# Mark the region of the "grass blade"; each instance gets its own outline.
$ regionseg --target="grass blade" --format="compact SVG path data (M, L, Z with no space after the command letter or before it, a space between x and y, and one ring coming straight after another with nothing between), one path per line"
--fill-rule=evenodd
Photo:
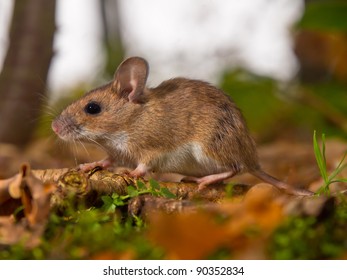
M347 183L347 179L345 178L341 178L335 179L335 178L343 169L347 167L347 163L344 163L345 160L347 156L347 150L344 154L341 160L333 172L329 175L327 173L326 158L325 153L326 149L325 142L325 134L322 134L322 148L320 148L320 147L317 140L316 131L314 131L313 137L313 141L314 151L317 163L318 166L322 177L324 181L324 184L319 188L318 193L319 194L325 193L323 194L328 195L329 195L330 191L329 186L334 183L340 182Z
M324 133L322 136L323 146L322 151L323 149L323 155L319 146L316 135L316 131L314 131L313 140L314 151L317 163L318 166L322 177L325 183L329 182L328 181L328 178L326 168L325 147L325 137Z

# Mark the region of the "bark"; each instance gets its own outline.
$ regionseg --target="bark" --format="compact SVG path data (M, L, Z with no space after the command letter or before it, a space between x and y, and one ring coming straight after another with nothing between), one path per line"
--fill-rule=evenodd
M137 188L137 180L125 175L116 174L106 170L100 170L97 168L86 174L80 170L66 169L30 170L30 165L23 164L18 174L8 179L0 180L0 215L6 202L21 198L21 189L23 186L23 181L30 173L30 176L41 182L44 187L49 186L51 197L51 207L62 207L69 198L74 197L78 202L85 201L87 205L93 206L103 195L111 195L115 193L119 195L127 195L127 186L133 186ZM193 183L165 182L160 182L160 186L166 188L180 200L186 200L212 202L218 202L226 196L225 186L220 184L209 186L202 190L199 190L197 184ZM233 196L242 196L249 190L250 186L242 185L234 185L232 192ZM150 187L150 182L142 180L140 180L148 190ZM136 203L133 201L132 212L138 212L134 210ZM148 204L148 199L145 199L144 201Z
M102 16L103 32L104 42L106 53L106 64L105 69L108 75L113 76L114 72L117 67L122 61L124 57L124 47L122 42L121 33L121 21L119 4L119 0L100 0L101 18Z
M44 98L46 80L50 63L53 53L53 40L55 28L55 0L29 0L27 1L15 1L13 15L9 35L9 47L0 78L0 142L12 143L19 146L23 146L30 140L36 126Z

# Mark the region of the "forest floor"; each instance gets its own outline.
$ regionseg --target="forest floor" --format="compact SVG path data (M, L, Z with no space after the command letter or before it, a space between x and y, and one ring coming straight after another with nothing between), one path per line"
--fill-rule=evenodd
M73 167L80 163L101 159L104 155L92 146L88 148L88 154L83 147L74 147L73 156L68 148L50 140L37 140L22 152L9 145L0 145L0 258L5 259L336 259L347 258L347 201L344 192L347 188L347 184L337 182L329 186L330 193L306 197L287 195L268 184L262 182L248 174L238 175L225 185L212 186L198 192L196 184L137 181L105 171L97 169L88 174L78 173ZM259 147L259 156L263 169L270 174L290 184L303 187L316 193L324 182L317 163L312 143L278 141ZM329 174L336 169L346 151L346 142L330 139L325 142L326 169ZM343 169L336 178L347 178L347 169Z

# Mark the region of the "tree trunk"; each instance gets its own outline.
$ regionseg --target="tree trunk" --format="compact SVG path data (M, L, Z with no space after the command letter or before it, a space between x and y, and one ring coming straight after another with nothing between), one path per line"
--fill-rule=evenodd
M50 63L53 53L53 40L55 28L55 0L29 0L25 1L15 1L13 14L9 37L10 40L9 47L4 63L3 71L0 76L0 142L5 142L14 144L20 146L24 146L30 139L35 129L44 99L46 84L46 80Z
M102 19L103 29L104 43L106 51L106 63L105 70L108 75L112 77L116 69L121 62L124 58L124 47L122 43L121 34L120 30L121 26L119 2L118 0L100 0L101 13Z

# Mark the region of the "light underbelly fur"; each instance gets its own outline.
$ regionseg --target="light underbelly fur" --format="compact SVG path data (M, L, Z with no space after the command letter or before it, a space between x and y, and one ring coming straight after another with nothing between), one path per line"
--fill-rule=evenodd
M151 164L152 170L156 172L162 172L160 173L171 172L178 173L191 176L203 176L223 172L227 170L221 166L215 160L208 157L203 151L201 145L195 142L191 142L183 145L174 151L164 153L157 158L153 160Z
M205 154L200 144L196 142L190 142L182 145L173 151L161 153L156 158L155 156L149 164L149 170L160 173L177 173L189 176L195 176L199 177L223 172L227 171L227 168L222 166L216 161ZM140 157L138 160L127 158L130 153L128 145L129 137L127 133L123 131L113 136L111 144L115 150L119 152L118 156L120 156L117 161L121 164L123 164L129 167L134 167L142 162Z

